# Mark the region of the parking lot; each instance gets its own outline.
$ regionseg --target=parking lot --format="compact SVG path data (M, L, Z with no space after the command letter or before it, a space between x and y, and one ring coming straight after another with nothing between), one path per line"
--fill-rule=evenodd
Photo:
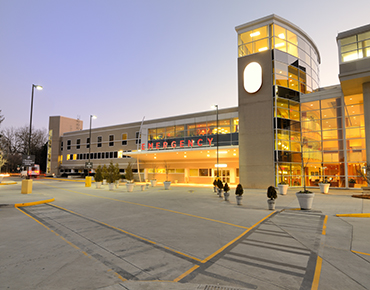
M20 195L20 184L0 187L0 200L6 198L47 200L54 197L54 202L26 207L15 207L0 208L2 249L0 253L0 289L204 289L212 284L213 289L319 289L324 289L328 285L337 285L337 289L367 289L370 279L365 274L370 262L369 250L361 240L368 237L359 235L358 251L366 254L353 257L357 266L364 268L352 276L329 260L322 260L324 246L336 242L336 249L353 242L346 234L354 229L347 223L333 216L332 210L364 208L364 201L356 200L345 194L333 196L316 196L316 208L309 212L296 210L298 204L293 193L278 198L276 211L267 211L265 190L245 190L242 207L237 205L232 191L229 203L218 197L211 188L173 186L168 191L159 186L142 191L140 186L136 186L133 192L128 192L123 184L112 192L106 185L103 189L86 188L83 183L50 179L40 179L33 182L33 193L26 196ZM342 231L340 236L337 231L333 232L333 240L322 230L327 227L328 232L337 227ZM331 206L325 206L325 198L335 199ZM364 222L353 221L357 225L366 226L368 219Z

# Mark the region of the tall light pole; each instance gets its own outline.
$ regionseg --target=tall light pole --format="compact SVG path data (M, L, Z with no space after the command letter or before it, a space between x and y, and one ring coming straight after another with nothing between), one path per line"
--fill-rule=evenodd
M217 170L217 179L219 176L219 149L218 132L219 130L218 126L219 128L218 115L218 105L216 105L218 104L214 105L211 107L216 109L216 125L217 129L216 134L216 138L217 154L216 152L217 158L217 162L216 166Z
M90 115L90 122L89 137L89 165L90 163L91 147L91 133L92 123L92 119L94 119L98 118L94 115ZM88 175L89 177L90 169L90 168L88 168Z
M41 90L43 89L43 87L39 85L32 84L32 88L31 103L30 119L29 134L28 151L28 155L30 155L31 140L32 128L32 121L33 105L34 89Z

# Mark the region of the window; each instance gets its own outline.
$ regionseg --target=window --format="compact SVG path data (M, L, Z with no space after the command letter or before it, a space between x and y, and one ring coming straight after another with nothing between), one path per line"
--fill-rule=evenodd
M109 146L114 146L114 135L109 135Z
M140 132L136 132L136 144L141 144L141 141ZM158 139L161 139L163 138L163 136L160 138ZM158 135L158 132L157 133Z
M90 148L90 138L87 138L86 141L86 148Z
M97 139L97 147L102 147L102 136L98 136Z
M122 136L122 144L123 146L127 145L127 133L123 133Z
M78 139L77 138L76 145L76 149L80 149L80 141L82 140Z
M63 141L61 141L60 150L63 151Z
M67 150L70 150L71 148L71 140L67 140Z

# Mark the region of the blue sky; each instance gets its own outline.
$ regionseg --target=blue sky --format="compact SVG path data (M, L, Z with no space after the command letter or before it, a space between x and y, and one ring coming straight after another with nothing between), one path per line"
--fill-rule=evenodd
M337 33L370 23L368 13L370 6L369 0L339 1L330 0L320 1L315 0L298 2L291 1L191 0L72 0L0 0L0 108L5 119L0 128L25 126L29 124L31 93L32 84L43 85L44 91L35 91L33 118L34 128L48 128L48 117L59 115L84 120L84 129L88 128L90 113L99 116L93 123L94 127L141 121L143 117L150 119L209 110L212 104L218 104L220 108L237 106L237 41L236 26L274 13L297 25L309 35L317 45L321 55L320 86L338 84L338 60L336 40Z

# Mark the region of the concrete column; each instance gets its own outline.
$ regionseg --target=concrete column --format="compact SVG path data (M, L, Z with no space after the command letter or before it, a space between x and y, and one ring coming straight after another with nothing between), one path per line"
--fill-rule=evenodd
M366 139L366 157L368 167L370 164L370 82L366 82L368 83L363 83L363 92L364 112L365 125ZM368 171L367 174L368 178L370 178L370 171Z
M148 179L149 181L148 174L148 170L146 167L144 170L144 180L146 183Z
M230 168L230 183L236 183L236 169L234 168Z

